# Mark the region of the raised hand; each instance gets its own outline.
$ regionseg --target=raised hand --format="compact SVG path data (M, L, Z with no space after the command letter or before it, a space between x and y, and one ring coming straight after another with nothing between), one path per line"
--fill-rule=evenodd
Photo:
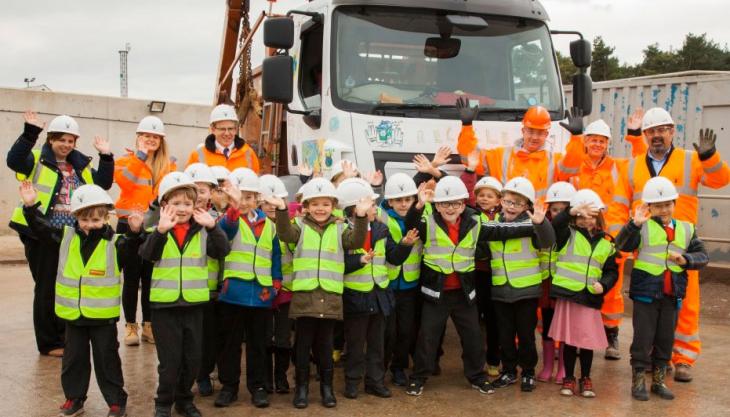
M712 129L700 129L698 143L699 141L699 146L697 143L693 143L693 147L694 147L698 154L702 154L706 153L715 149L715 145L717 138L717 136Z
M602 294L604 291L603 285L599 282L594 282L592 286L596 294Z
M144 214L140 211L131 211L127 218L127 221L131 231L134 233L137 233L141 231L144 218Z
M97 151L101 154L109 154L111 153L111 149L110 145L109 140L103 138L99 136L95 136L93 145Z
M645 112L643 108L639 107L629 116L627 126L628 130L640 130L641 128L643 117Z
M343 171L343 177L344 179L356 177L358 173L356 168L355 166L351 161L347 160L343 160L342 159L341 164Z
M583 110L573 106L570 110L568 117L568 123L562 122L559 123L562 127L569 131L572 135L579 135L583 134Z
M434 192L433 188L429 187L428 183L421 183L418 188L418 199L417 208L420 209L427 203L429 203L433 200Z
M570 208L570 214L574 216L593 217L598 215L599 211L592 203L586 202Z
M372 207L374 203L373 199L368 197L364 197L358 201L355 207L355 212L358 217L362 217L367 215L368 211Z
M30 110L29 110L24 113L24 122L37 127L41 129L45 129L46 123L39 119L36 113Z
M374 251L370 250L363 255L361 256L360 261L362 265L366 265L370 263L374 257L375 255Z
M443 146L445 147L440 147L434 155L433 160L432 158L431 164L434 169L437 169L441 166L449 162L452 151L449 146Z
M540 224L544 221L547 210L546 205L542 204L535 204L532 212L528 211L526 212L532 221L533 224Z
M414 245L417 240L419 236L418 230L414 228L415 229L410 229L403 238L402 237L401 243L405 245L410 246Z
M163 206L160 211L160 215L157 227L158 232L164 234L170 230L177 224L176 217L175 208L169 205Z
M433 171L433 167L431 163L425 155L421 154L418 154L414 156L413 162L418 172L425 173L430 173Z
M641 227L647 221L651 218L651 216L648 205L645 202L636 208L634 214L632 221L637 227Z
M467 169L470 171L474 172L476 169L479 163L479 159L480 153L478 149L475 149L467 155Z
M202 208L198 208L194 210L193 215L195 222L207 229L210 229L216 226L215 220L208 211Z
M272 195L268 195L263 198L264 202L268 204L272 205L278 209L278 210L282 210L286 208L286 204L282 198Z
M34 187L32 182L30 180L22 181L19 187L19 193L24 205L28 207L32 206L36 203L37 197L37 192Z
M370 172L362 174L362 178L370 184L371 186L376 187L382 185L383 181L383 176L382 171L378 170L374 172Z
M463 125L471 125L474 119L478 116L479 110L479 106L471 107L469 105L469 101L466 97L462 96L457 99L455 105L459 113L459 116L461 120Z
M233 185L230 180L225 180L221 188L226 195L228 196L229 204L233 205L237 209L240 205L242 194L238 187Z

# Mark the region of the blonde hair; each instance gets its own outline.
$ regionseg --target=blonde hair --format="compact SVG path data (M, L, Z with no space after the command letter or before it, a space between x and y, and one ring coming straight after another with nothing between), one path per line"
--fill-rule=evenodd
M106 205L96 205L81 209L74 213L74 215L77 219L79 218L90 217L96 215L102 217L107 217L110 211L110 207Z
M158 184L162 177L170 172L170 160L166 143L165 137L158 135L156 136L160 136L160 144L157 150L151 155L149 155L145 162L150 168L152 172L152 178L153 184ZM142 134L137 134L137 142L139 139Z

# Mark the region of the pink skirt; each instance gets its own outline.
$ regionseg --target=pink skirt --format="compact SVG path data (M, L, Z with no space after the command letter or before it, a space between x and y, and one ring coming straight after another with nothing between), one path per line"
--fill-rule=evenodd
M600 310L589 307L562 299L558 299L556 303L553 320L549 332L549 336L555 340L580 348L595 350L601 350L606 348L608 344L601 316Z

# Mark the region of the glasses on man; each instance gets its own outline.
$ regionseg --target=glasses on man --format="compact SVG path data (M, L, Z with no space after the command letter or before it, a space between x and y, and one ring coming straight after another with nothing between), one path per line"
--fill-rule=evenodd
M651 136L657 134L662 135L666 133L670 133L673 129L675 127L671 126L657 126L659 127L654 127L645 129L644 132L647 135Z
M440 202L436 203L436 206L442 208L446 209L451 208L457 209L462 207L464 205L463 201L453 201L451 202Z
M521 202L517 202L512 200L502 199L502 206L509 208L522 208L526 206L526 204Z
M215 130L219 132L235 132L237 131L237 127L214 127Z

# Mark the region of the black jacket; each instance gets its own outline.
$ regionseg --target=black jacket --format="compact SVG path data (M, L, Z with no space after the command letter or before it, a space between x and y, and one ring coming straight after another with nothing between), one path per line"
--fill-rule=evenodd
M709 264L709 257L703 242L696 236L696 229L683 256L687 262L682 272L678 273L672 272L673 293L676 298L684 298L686 292L687 280L686 270L698 270ZM631 274L631 281L629 293L630 298L634 299L638 297L656 299L664 298L663 290L664 274L656 276L651 275L634 267ZM616 248L622 251L629 252L637 250L641 243L640 227L636 226L631 219L621 230L616 238ZM649 220L656 222L663 227L661 219L655 217Z
M7 157L7 166L14 172L29 176L34 168L35 162L32 152L42 128L25 123L23 132L10 148ZM114 165L114 159L112 154L100 154L98 167L97 171L92 168L92 175L95 184L106 190L110 189L113 183ZM53 193L54 197L49 205L53 206L57 194L61 186L62 176L58 168L54 154L49 144L42 144L39 162L59 174ZM74 149L67 157L67 161L74 169L80 181L84 181L81 173L90 163L92 158ZM9 226L18 232L33 237L32 230L28 227L12 224Z
M534 232L532 223L509 223L499 224L495 222L482 223L477 246L475 257L479 256L480 251L484 253L488 241L501 240L531 236ZM422 293L428 301L439 301L446 275L423 265L420 277ZM406 218L407 229L417 228L421 238L425 239L427 235L425 219L423 215L423 210L417 210L415 203L409 211ZM461 216L459 232L459 240L463 239L466 235L479 221L478 213L467 206ZM457 273L463 291L470 303L475 301L474 271L465 273ZM438 212L434 209L434 217L438 226L447 231L448 227ZM553 229L548 225L551 232Z
M162 234L155 229L151 232L146 234L144 242L139 249L139 256L145 260L154 263L161 259L168 236L172 231ZM226 257L230 251L230 244L224 231L217 225L211 229L207 229L208 235L206 245L207 256L216 259L222 259ZM176 301L168 303L163 303L151 302L151 308L161 308L183 306L187 306L204 303L190 303L184 300L181 293ZM181 249L185 247L195 235L202 230L202 226L198 224L191 218L190 223L190 227L186 235Z
M551 284L550 296L556 298L560 298L596 309L601 309L605 294L612 289L618 278L618 267L616 261L617 252L612 255L609 256L603 265L602 270L602 275L599 281L604 290L602 294L593 294L589 292L587 288L579 292L574 292ZM593 236L590 236L587 230L570 225L570 220L569 209L566 209L555 217L552 222L556 237L555 251L559 251L563 249L568 242L571 234L571 229L574 229L577 233L581 233L590 243L593 249L602 240L607 238L613 241L611 236L603 232L599 232Z

